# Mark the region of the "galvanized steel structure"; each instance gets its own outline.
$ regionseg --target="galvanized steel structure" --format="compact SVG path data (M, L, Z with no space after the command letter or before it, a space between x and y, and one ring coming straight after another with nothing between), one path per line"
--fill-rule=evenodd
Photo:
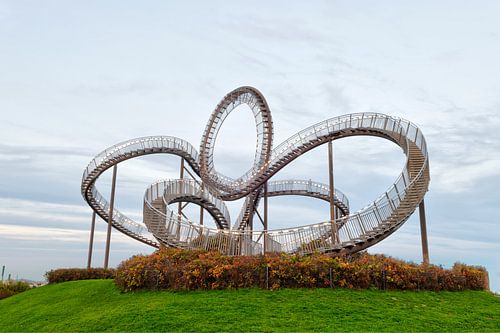
M193 249L215 249L230 255L243 255L282 251L296 253L329 252L333 253L344 252L352 253L366 248L382 240L399 228L410 216L416 208L420 208L424 262L429 262L425 226L424 196L428 189L430 179L427 146L423 135L419 128L409 121L378 113L356 113L339 116L320 122L301 131L273 148L273 124L270 110L262 94L253 87L241 87L226 95L211 115L202 137L199 152L188 142L179 138L167 136L143 137L122 142L103 151L94 158L84 170L81 187L82 195L94 212L116 229L131 237L154 247L166 246ZM333 187L333 171L332 140L359 135L375 136L389 140L400 146L406 156L405 167L392 185L385 192L364 208L354 213L349 212L349 203L346 196ZM181 157L181 179L159 181L149 186L144 196L143 223L133 221L114 207L114 194L117 166L121 161L149 154L172 154ZM241 104L248 104L255 118L258 142L253 166L241 177L234 179L217 172L214 167L213 154L217 134L227 116ZM330 217L328 221L296 227L270 230L267 224L267 197L281 195L303 195L330 202ZM329 145L329 185L306 180L269 180L281 169L304 153L325 143ZM110 201L100 194L95 185L99 176L109 168L113 168L113 183ZM245 197L245 202L237 219L232 225L225 201L236 200ZM196 222L189 219L182 213L183 203L193 203L200 206L200 221ZM203 225L203 213L205 209L213 218L218 228L210 228ZM254 215L262 221L263 231L253 228ZM256 210L262 198L264 202L264 217ZM105 268L109 254L109 228L106 249ZM177 211L172 210L169 204L179 203ZM184 170L192 177L184 177ZM91 245L89 251L89 267L91 252Z

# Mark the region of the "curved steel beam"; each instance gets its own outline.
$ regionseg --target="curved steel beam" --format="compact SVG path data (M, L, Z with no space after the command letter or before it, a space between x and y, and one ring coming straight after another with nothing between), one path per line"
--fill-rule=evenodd
M359 211L336 220L339 231L340 242L332 237L332 227L329 221L300 227L266 231L267 237L262 237L262 231L212 229L194 224L178 216L165 214L153 206L151 201L145 200L145 210L150 211L144 220L146 224L157 216L165 219L165 225L175 226L175 233L171 230L169 234L150 236L141 225L132 221L115 209L113 215L113 226L119 230L150 245L157 246L156 239L168 245L189 248L216 248L228 254L248 254L262 251L262 240L267 239L267 250L307 253L317 251L327 252L344 250L350 252L355 252L374 244L390 234L406 221L424 197L430 180L426 142L420 130L409 121L377 113L356 113L332 118L309 127L293 136L271 150L272 124L269 110L261 94L253 88L245 87L235 90L222 101L212 115L202 140L201 155L187 142L177 138L160 136L141 138L127 141L105 150L90 162L82 176L82 194L91 207L106 220L108 204L93 185L101 173L117 163L138 156L157 153L174 154L183 157L198 175L207 182L206 190L219 200L234 200L247 196L245 209L258 203L261 186L282 168L307 151L330 141L351 136L367 135L381 137L397 143L407 156L407 162L403 170L392 186L372 203ZM257 126L265 124L257 134L262 143L257 151L254 167L236 180L216 173L210 156L217 132L225 118L237 105L248 102L257 120Z

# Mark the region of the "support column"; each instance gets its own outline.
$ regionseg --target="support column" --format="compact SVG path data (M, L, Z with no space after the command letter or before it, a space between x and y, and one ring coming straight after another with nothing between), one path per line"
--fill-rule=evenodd
M180 171L180 176L179 176L182 181L184 178L184 158L181 158ZM182 204L180 201L178 204L178 211L179 219L182 212Z
M337 226L335 221L336 219L336 215L334 199L335 196L333 166L333 146L332 141L328 141L328 148L329 182L329 188L330 210L330 219L332 230L333 235L335 243L339 243L340 242L338 234Z
M263 221L264 237L264 255L267 251L268 235L267 236L268 228L268 187L267 180L264 186L264 217Z
M203 225L204 223L204 210L203 206L200 205L200 225ZM201 180L200 186L201 188L202 196L204 195L205 189L202 178ZM193 178L194 180L194 177Z
M180 239L181 218L182 212L182 202L179 202L178 205L178 224L176 232L177 236L177 239ZM185 158L181 157L180 172L179 177L182 181L184 178L184 172L185 168L184 163L184 159ZM183 185L181 182L181 192L183 188Z
M426 226L425 205L424 200L423 198L421 202L419 205L419 213L420 221L421 237L422 245L423 263L425 264L429 264L429 252L428 247L427 230Z
M108 216L108 225L107 232L106 245L105 252L104 265L104 269L108 269L109 259L110 242L111 236L112 224L114 207L115 191L116 185L116 181L117 165L114 165L113 170L112 182L111 195L109 211Z
M253 221L255 213L254 204L254 193L256 192L252 192L249 196L251 200L250 203L249 215L248 219L247 226L245 229L246 232L243 233L243 252L240 254L247 255L251 254L250 250L253 238Z
M96 213L97 212L93 211L92 218L90 235L89 246L88 254L87 269L89 269L91 268L91 264L93 248L94 235L95 227Z
M249 195L251 200L250 205L251 205L249 211L249 216L247 224L247 229L251 231L253 231L253 218L255 214L254 208L254 204L253 193Z

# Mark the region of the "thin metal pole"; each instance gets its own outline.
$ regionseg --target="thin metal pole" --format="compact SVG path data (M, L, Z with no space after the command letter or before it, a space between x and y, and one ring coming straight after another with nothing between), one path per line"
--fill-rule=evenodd
M181 218L183 206L182 208L182 202L179 202L178 205L178 223L179 221L177 228L177 236L180 240L180 236ZM184 172L185 168L184 163L184 159L185 158L181 157L180 172L180 179L183 180L184 178ZM181 193L183 190L183 184L181 181Z
M106 241L105 255L104 262L104 269L108 268L109 261L109 257L110 245L112 224L114 207L115 191L116 185L116 181L117 165L114 165L113 169L112 184L111 195L109 211L108 220L107 236Z
M204 216L204 210L202 205L200 205L200 225L203 225L204 221L203 222ZM202 194L203 197L204 190L204 186L202 181L200 184L200 186Z
M427 230L426 226L425 205L424 200L423 198L419 205L419 213L420 221L421 237L422 245L423 263L425 264L429 264L429 252L428 247Z
M94 235L95 227L96 213L97 212L93 211L92 218L90 235L89 246L88 254L87 269L89 269L91 268L91 264L93 248Z
M184 178L184 158L181 157L180 172L180 179L183 180ZM182 204L180 201L178 204L178 215L180 216L182 212Z
M264 231L264 255L267 251L267 241L268 221L268 186L267 181L264 185L264 219L263 223Z
M329 188L330 210L330 220L332 228L332 232L334 233L334 239L336 243L339 243L337 226L335 221L336 219L335 209L334 196L335 198L334 190L334 186L333 163L333 146L332 141L328 141L328 148L329 182Z
M247 224L248 226L248 228L251 232L253 229L253 218L255 213L254 208L255 208L254 204L255 204L253 196L249 198L251 199L251 200L249 212L249 216Z

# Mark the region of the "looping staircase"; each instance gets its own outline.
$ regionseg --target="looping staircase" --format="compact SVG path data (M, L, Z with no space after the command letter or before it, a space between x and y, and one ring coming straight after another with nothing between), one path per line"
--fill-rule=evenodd
M423 199L430 181L428 155L425 139L418 127L408 121L378 113L355 113L332 118L309 127L289 138L272 150L272 122L267 104L261 94L252 87L242 87L232 92L217 106L203 136L200 155L188 141L173 137L163 136L144 137L126 141L103 151L90 162L83 174L81 190L84 198L96 213L108 220L109 204L95 186L96 180L104 171L121 162L136 157L151 154L172 154L182 157L201 179L201 183L189 180L171 180L154 183L146 191L144 199L143 224L132 220L116 209L113 210L112 225L120 231L138 240L155 247L161 245L188 248L215 249L227 254L233 255L283 251L296 253L329 252L355 252L366 248L380 241L398 229L410 216ZM405 167L392 186L373 202L357 212L350 212L347 198L336 189L335 204L341 213L337 220L284 229L261 231L247 229L248 222L262 195L262 186L267 182L268 196L287 195L305 195L328 201L329 189L326 185L304 180L269 181L277 172L304 153L330 141L358 135L375 136L390 140L401 147L407 158ZM256 120L260 147L257 151L254 164L247 173L235 180L218 173L213 167L212 152L217 133L225 117L239 105L249 103ZM205 208L214 219L218 228L209 228L190 221L169 209L168 204L183 201L192 202ZM237 199L247 197L235 225L230 229L230 220L224 201Z

